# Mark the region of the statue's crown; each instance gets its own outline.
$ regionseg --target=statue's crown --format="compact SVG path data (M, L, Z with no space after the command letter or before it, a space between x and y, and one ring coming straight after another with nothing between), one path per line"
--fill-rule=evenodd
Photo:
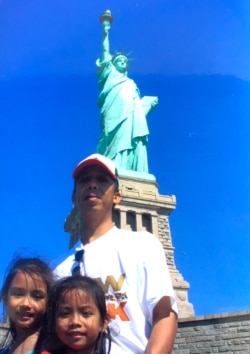
M128 54L127 54L124 52L117 52L112 58L112 62L114 63L116 59L118 59L120 57L125 57L128 63L130 59L129 58Z

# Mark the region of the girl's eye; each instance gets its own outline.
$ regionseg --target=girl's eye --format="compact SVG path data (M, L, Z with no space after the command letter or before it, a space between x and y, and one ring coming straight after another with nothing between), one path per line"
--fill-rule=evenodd
M23 292L21 290L17 289L16 290L12 289L14 290L10 291L10 296L19 297L23 296Z
M17 297L21 297L22 295L22 293L20 292L16 292L12 294L13 296Z
M58 310L57 317L59 317L63 318L68 316L69 315L69 311L65 310L60 310L59 312Z
M89 317L93 314L91 312L83 311L82 314L83 317Z
M63 317L67 317L68 313L66 312L62 312L58 314L58 317L65 318Z
M45 298L44 294L36 294L32 296L37 300L43 300Z

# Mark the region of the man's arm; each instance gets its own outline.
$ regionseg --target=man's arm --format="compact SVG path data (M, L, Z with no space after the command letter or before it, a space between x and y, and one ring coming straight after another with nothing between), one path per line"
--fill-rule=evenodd
M171 307L170 297L164 295L159 301L154 308L153 313L153 326L152 330L145 353L148 354L167 354L171 353L173 347L178 325L177 321L177 317L175 313Z

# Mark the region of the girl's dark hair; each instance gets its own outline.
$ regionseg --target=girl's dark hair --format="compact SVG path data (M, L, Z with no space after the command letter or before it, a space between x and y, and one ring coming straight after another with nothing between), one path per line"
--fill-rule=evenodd
M8 323L9 327L9 332L7 329L5 339L1 343L0 348L5 348L8 344L8 342L16 339L16 330L15 325L12 321L8 316L7 306L8 292L11 284L14 278L19 271L32 277L37 276L41 278L44 282L46 286L47 292L48 294L54 281L53 273L52 271L46 262L37 257L22 257L20 258L15 258L8 267L6 276L0 291L0 300L3 305L3 320Z
M107 308L106 306L105 295L100 285L93 279L89 277L85 276L77 275L73 275L56 281L49 294L48 307L48 311L49 315L47 323L47 345L46 349L53 352L58 353L62 351L64 346L60 341L55 331L56 323L56 315L57 309L64 295L69 292L73 290L81 290L91 296L99 311L102 325L104 324L105 320L108 320ZM94 354L108 354L110 351L111 343L111 339L109 327L102 332L100 332L97 339Z

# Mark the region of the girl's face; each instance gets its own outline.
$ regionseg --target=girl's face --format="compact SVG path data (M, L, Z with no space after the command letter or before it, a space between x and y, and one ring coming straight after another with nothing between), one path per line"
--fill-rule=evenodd
M31 276L27 274L20 271L14 277L10 285L7 296L7 301L6 305L9 316L16 328L17 333L21 332L24 330L32 329L31 330L39 328L41 321L46 309L47 295L47 290L46 285L42 278L38 276L34 275Z
M107 321L103 324L101 320L100 313L91 295L82 290L70 290L63 294L62 298L59 301L56 314L55 329L58 337L65 346L76 351L84 350L84 353L93 353L96 340L100 332L107 328Z

